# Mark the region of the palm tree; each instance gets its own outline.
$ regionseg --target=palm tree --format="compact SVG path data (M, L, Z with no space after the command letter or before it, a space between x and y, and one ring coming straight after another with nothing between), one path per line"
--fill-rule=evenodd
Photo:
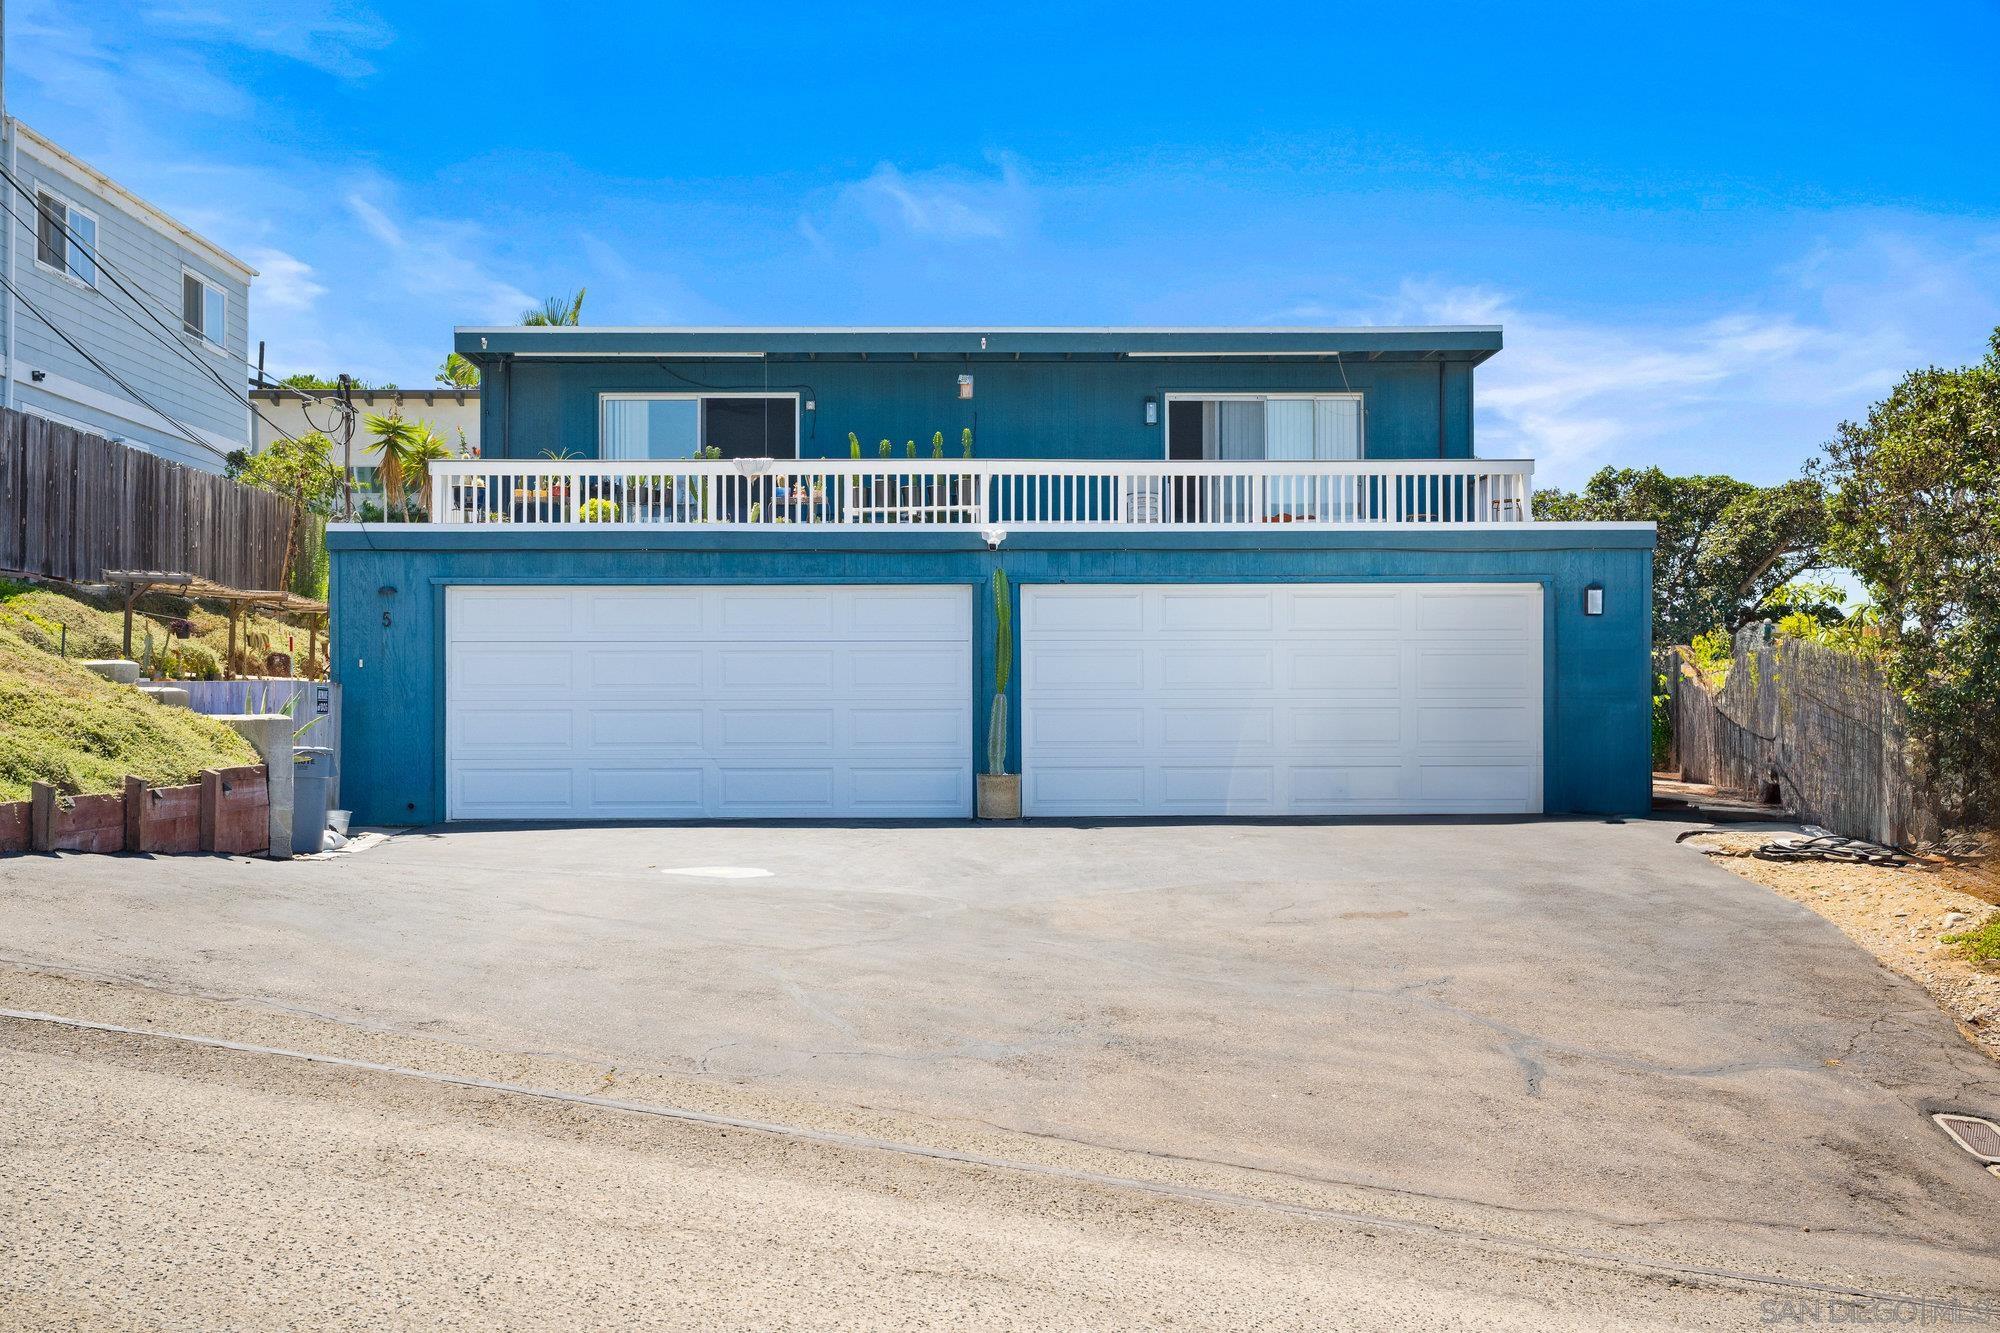
M481 382L478 368L466 358L454 351L448 353L435 375L435 382L441 385L458 388L477 388Z
M545 298L541 306L524 312L520 322L525 326L550 326L567 327L580 325L580 313L586 289L579 287L568 300L553 296Z
M452 459L455 455L452 450L427 422L418 421L413 423L412 439L403 462L404 484L407 491L415 496L420 505L428 507L430 502L430 467L433 462Z
M378 475L382 485L385 511L389 516L403 511L412 462L412 451L418 441L419 423L404 421L396 411L385 415L368 413L364 421L367 431L376 437L369 451L379 456Z

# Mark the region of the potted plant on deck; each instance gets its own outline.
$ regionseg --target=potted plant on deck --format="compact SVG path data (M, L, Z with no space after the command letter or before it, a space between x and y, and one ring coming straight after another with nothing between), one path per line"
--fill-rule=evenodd
M976 815L982 820L1008 820L1021 818L1021 776L1005 772L1008 743L1007 692L1011 676L1013 649L1009 581L1004 571L995 569L992 580L995 617L995 691L989 720L988 771L976 777Z

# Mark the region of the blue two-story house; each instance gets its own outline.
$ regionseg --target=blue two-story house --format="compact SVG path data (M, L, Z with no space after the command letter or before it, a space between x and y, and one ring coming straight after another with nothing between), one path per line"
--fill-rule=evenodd
M345 688L344 766L357 821L969 817L977 771L1016 773L1028 817L1640 813L1649 805L1651 526L1534 522L1531 462L1474 456L1474 368L1501 349L1499 328L1235 329L737 329L462 328L455 348L482 369L482 458L433 466L426 521L331 528L335 674Z

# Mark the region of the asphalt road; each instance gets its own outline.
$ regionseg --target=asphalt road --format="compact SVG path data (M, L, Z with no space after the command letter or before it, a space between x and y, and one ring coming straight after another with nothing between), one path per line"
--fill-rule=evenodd
M1082 1184L900 1158L828 1209L922 1203L891 1230L940 1262L908 1265L911 1292L983 1290L962 1263L1008 1266L1004 1290L1084 1303L994 1308L993 1321L1071 1323L1377 1322L1372 1298L1418 1322L1761 1322L1771 1288L1715 1289L1697 1269L1977 1302L2000 1288L2000 1187L1928 1125L1930 1109L2000 1112L2000 1075L1929 1003L1811 914L1674 847L1667 824L1394 822L1390 824L481 830L419 832L351 860L311 863L30 858L0 864L0 956L57 975L0 974L0 1004L312 1049L397 1050L395 1062L517 1081L557 1085L1044 1166L1219 1191L1305 1246L1320 1287L1271 1247L1235 1271L1240 1207L1145 1196L1100 1213L1068 1195ZM890 1322L909 1314L871 1250L842 1275L780 1257L766 1274L673 1259L691 1311L798 1273L835 1321ZM303 1125L303 1147L347 1132L297 1106L234 1123L228 1101L168 1114L206 1127L220 1162ZM765 1144L743 1167L779 1202L842 1152ZM1198 1277L1125 1307L1089 1304L1171 1271L1240 1274L1241 1319ZM68 1093L140 1118L118 1064L99 1053ZM604 1158L605 1179L681 1171L682 1126L659 1159ZM511 1137L524 1165L519 1189L583 1198ZM1193 1247L1122 1242L1129 1204ZM430 1233L422 1202L387 1184L383 1215ZM578 1274L617 1251L580 1211ZM187 1081L158 1053L140 1089L166 1099ZM397 1097L469 1106L484 1125L492 1095L434 1090ZM417 1146L463 1125L399 1118L397 1138ZM669 875L668 869L723 866L771 871L748 879ZM452 1183L426 1176L422 1194L457 1209ZM300 1167L288 1188L310 1200L323 1183ZM1272 1202L1324 1210L1307 1218L1258 1212ZM195 1089L269 1090L202 1075ZM1384 1231L1329 1219L1325 1211L1381 1219Z
M1773 1309L1865 1309L1848 1297L1684 1274L1419 1229L1279 1210L1258 1201L1165 1197L1149 1189L719 1127L145 1038L0 1019L0 1132L9 1147L0 1182L0 1327L47 1329L166 1328L254 1330L410 1327L853 1327L1666 1328L1762 1326ZM115 991L94 996L98 1005L147 1001Z

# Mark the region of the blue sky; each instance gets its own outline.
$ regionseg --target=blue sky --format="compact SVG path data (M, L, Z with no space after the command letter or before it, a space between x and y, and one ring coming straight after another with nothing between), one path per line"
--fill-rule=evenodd
M17 0L9 6L7 97L14 113L256 265L251 327L277 369L347 370L375 381L426 384L456 324L511 321L538 297L586 285L588 323L1283 324L1503 322L1509 347L1479 372L1481 454L1539 457L1543 481L1574 483L1605 462L1780 479L1911 366L1976 360L2000 315L2000 162L1990 131L2000 91L2000 5L1228 7L966 6L358 5L329 0Z

